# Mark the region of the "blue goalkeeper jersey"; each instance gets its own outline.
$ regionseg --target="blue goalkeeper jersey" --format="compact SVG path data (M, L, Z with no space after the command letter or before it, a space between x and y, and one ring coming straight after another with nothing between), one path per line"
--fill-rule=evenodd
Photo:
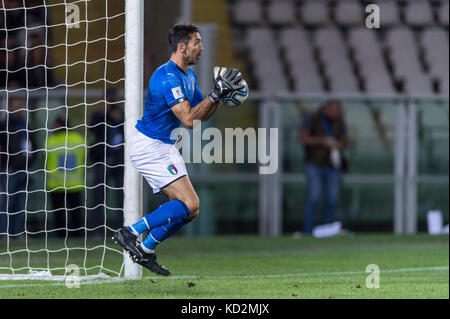
M137 122L136 128L145 135L151 138L160 140L165 143L174 144L175 141L170 138L172 130L180 127L181 122L170 109L175 105L188 100L191 106L194 107L203 100L203 96L198 86L198 82L195 72L190 68L185 72L175 63L170 60L158 68L153 74L150 81L145 101L144 112L143 118Z

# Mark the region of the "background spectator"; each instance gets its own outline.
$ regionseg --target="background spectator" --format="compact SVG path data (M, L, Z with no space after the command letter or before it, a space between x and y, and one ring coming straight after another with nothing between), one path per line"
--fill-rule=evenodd
M2 2L6 10L4 10L4 14L2 14L2 18L0 21L0 29L7 30L8 36L9 38L13 38L19 36L17 35L21 32L21 28L25 28L25 21L24 16L25 11L23 7L23 2L19 0L4 0Z
M53 127L53 133L49 134L47 141L47 159L46 164L47 176L47 189L50 196L54 211L55 221L55 228L60 229L56 232L59 237L65 237L66 231L72 232L74 236L79 236L83 235L83 230L73 230L84 226L84 219L83 196L85 171L84 164L85 156L84 139L80 134L73 130L67 129L65 116L58 116L54 122Z
M323 224L334 222L335 210L338 198L341 172L344 162L340 151L345 148L347 144L346 124L342 116L342 110L340 101L336 100L331 100L322 105L319 110L306 117L302 124L299 136L300 143L304 145L306 157L305 170L307 182L307 199L303 229L303 233L311 233L315 219L315 213L321 197L322 187L325 189L325 209L323 217Z
M28 170L34 158L31 152L34 148L34 144L27 131L27 122L26 113L22 99L18 98L11 98L8 109L9 114L5 114L0 122L1 182L1 192L4 192L1 197L0 228L0 233L5 233L7 223L9 226L8 234L13 236L19 234L24 231L25 195L27 191L27 184Z
M48 26L51 25L50 14L47 7L45 7L45 0L28 0L24 3L27 8L26 12L27 16L26 19L27 23L27 27L43 26L42 30L44 30L44 26ZM47 32L51 33L51 28L48 28Z
M27 88L48 87L54 85L55 82L53 74L53 70L48 67L53 65L51 53L46 48L51 39L51 28L47 28L50 22L50 18L42 0L33 0L25 2L26 10L22 1L14 0L4 0L4 5L5 9L0 19L0 89L15 90L21 88Z
M0 37L0 89L4 89L13 90L26 87L26 71L24 67L24 61L23 56L21 59L21 54L23 50L18 47L13 38Z
M124 117L122 105L115 102L117 99L114 91L108 91L109 101L111 104L107 109L106 116L104 110L100 110L94 113L90 125L94 134L93 145L89 153L91 163L95 163L94 170L94 182L93 199L90 207L98 207L92 212L90 228L94 228L104 224L104 208L102 205L105 201L105 184L119 188L123 187L123 176L124 148L123 144L124 140ZM112 219L113 227L119 227L123 221L123 214L113 214ZM123 193L116 197L118 200L117 204L119 208L123 207ZM96 233L103 234L101 227Z
M51 65L51 59L46 52L44 40L40 32L34 32L29 35L28 43L29 49L27 50L27 54L28 84L28 88L35 88L53 86L54 82L53 74L51 69L48 69L48 66Z

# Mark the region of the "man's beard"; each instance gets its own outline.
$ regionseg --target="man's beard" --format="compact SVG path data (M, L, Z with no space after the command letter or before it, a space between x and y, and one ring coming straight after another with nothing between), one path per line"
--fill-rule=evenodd
M194 58L196 57L191 57L185 54L184 56L185 62L188 65L195 65L198 61L198 60Z

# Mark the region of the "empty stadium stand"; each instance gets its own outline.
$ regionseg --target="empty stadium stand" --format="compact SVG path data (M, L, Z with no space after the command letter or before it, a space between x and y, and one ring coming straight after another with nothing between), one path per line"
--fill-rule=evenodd
M263 0L228 0L230 17L236 42L240 43L241 53L247 60L252 78L250 84L255 89L267 92L289 91L296 92L348 92L434 94L449 94L449 0ZM366 16L366 6L373 3L380 7L380 28L367 28L365 24Z

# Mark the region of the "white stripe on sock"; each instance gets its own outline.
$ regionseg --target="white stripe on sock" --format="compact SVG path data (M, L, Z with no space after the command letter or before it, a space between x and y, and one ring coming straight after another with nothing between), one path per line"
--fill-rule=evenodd
M150 228L147 221L145 217L143 218L144 220L148 230L150 230Z
M156 240L152 235L151 233L149 234L154 241L158 243L160 243L160 241Z
M133 226L130 226L131 229L133 234L136 234L134 235L139 236L139 234Z
M154 253L154 250L151 250L146 247L145 247L143 243L141 243L141 247L145 253Z

